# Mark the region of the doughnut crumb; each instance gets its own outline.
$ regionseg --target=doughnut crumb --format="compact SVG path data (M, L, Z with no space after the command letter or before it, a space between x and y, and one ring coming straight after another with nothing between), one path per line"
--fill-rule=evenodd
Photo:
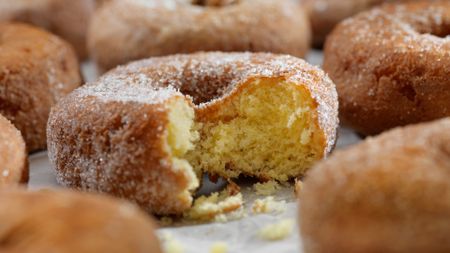
M224 242L216 242L212 244L210 248L210 253L227 253L228 251L228 244L227 244Z
M273 196L269 196L263 199L256 199L253 204L252 207L252 213L256 214L267 213L281 213L285 211L286 209L286 201L276 201Z
M181 253L185 252L185 248L184 247L180 242L175 239L171 233L167 232L164 232L160 237L161 240L163 245L164 253Z
M273 180L272 180L265 182L261 183L257 183L253 185L253 189L254 189L256 194L258 195L265 196L269 196L274 194L280 189L280 185L277 181Z
M215 108L215 115L195 124L200 136L195 148L187 153L187 158L195 168L227 178L236 178L241 174L252 175L262 179L275 179L281 181L286 181L291 178L303 174L317 160L324 156L323 149L325 141L323 133L317 121L316 103L312 97L308 89L303 86L278 78L261 78L250 81L242 86L241 91L226 100L221 108Z
M208 196L202 196L196 199L191 209L186 213L185 213L184 217L190 220L203 221L209 221L214 220L218 217L222 217L220 219L227 218L222 215L230 213L239 209L243 206L243 198L241 193L231 196L225 191L219 192L215 192Z
M295 223L293 219L284 219L277 223L271 224L268 225L264 227L258 232L258 236L263 239L265 240L272 241L281 240L287 238L293 231L294 223Z

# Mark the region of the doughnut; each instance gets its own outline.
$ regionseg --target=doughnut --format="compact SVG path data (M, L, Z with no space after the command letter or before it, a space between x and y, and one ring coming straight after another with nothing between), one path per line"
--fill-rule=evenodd
M223 0L187 0L183 1L171 0L123 0L121 1L109 1L96 11L89 28L88 37L88 44L89 50L100 71L104 71L128 62L153 56L161 56L180 53L190 53L198 51L241 51L281 53L302 57L306 54L309 48L310 36L310 30L307 16L301 5L290 0Z
M290 56L265 53L227 53L211 52L151 58L132 63L109 72L94 83L84 85L60 101L52 110L47 129L49 158L60 184L77 189L102 192L134 201L150 213L164 215L181 213L191 207L193 193L198 186L201 172L208 172L214 177L234 178L245 175L265 180L273 179L284 181L301 175L316 161L324 157L332 149L336 139L337 117L337 96L334 85L324 72L300 59Z
M15 185L28 182L28 164L25 143L20 133L7 119L0 115L0 185L0 189L4 186Z
M450 30L450 1L426 1L403 4L389 4L358 15L345 21L338 26L329 37L325 46L324 57L324 69L335 83L339 95L340 109L340 116L344 124L353 128L362 135L373 135L394 127L442 118L450 115Z
M50 191L28 192L22 189L0 190L0 252L40 253L54 252L75 253L82 252L87 253L108 252L112 253L133 252L160 253L161 251L158 240L155 234L155 225L149 217L132 204L106 197L66 191Z
M81 60L87 57L86 42L86 37L89 21L95 7L93 0L0 0L0 22L12 21L28 23L34 25L44 28L68 41L75 49Z
M300 209L299 214L301 235L303 240L304 252L316 253L321 252L346 252L350 253L363 252L450 252L450 244L448 237L450 229L450 117L433 122L397 128L344 150L337 151L325 161L320 162L307 173L300 198Z
M390 2L398 2L415 1L413 0L303 0L303 3L310 17L310 21L312 29L312 39L314 47L322 47L326 38L337 24L343 20L356 14L380 4Z
M72 48L67 43L44 31L27 25L15 23L1 23L0 28L0 113L12 122L21 132L25 140L28 151L34 151L46 148L46 125L50 108L60 98L79 86L81 79L77 60Z

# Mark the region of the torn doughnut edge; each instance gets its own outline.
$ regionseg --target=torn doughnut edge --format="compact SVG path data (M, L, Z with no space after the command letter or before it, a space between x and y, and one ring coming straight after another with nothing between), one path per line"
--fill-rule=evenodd
M242 174L255 177L264 180L275 180L283 182L303 174L317 160L324 156L327 144L325 134L319 123L318 105L310 91L305 85L292 82L280 77L274 78L253 78L241 84L223 99L213 101L207 104L193 105L190 99L180 96L171 99L168 104L169 108L166 139L168 152L175 170L184 174L188 182L185 190L179 193L178 199L186 203L193 203L193 195L199 186L202 173L208 173L229 179L237 177ZM221 202L228 202L226 197L220 201L213 201L210 206L215 213L221 214L228 212L219 205L227 206ZM238 199L232 195L233 211L243 205L242 196Z

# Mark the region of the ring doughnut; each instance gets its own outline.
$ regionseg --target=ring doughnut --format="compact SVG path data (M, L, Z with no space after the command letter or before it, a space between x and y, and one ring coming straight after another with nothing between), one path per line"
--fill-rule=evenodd
M0 113L12 122L21 132L25 140L28 151L34 151L46 148L46 125L50 108L60 98L80 85L81 79L77 60L72 48L67 43L52 35L40 29L23 24L3 23L0 27Z
M322 47L326 38L331 32L337 24L347 18L380 4L390 2L397 2L416 1L414 0L302 0L309 15L312 28L313 38L313 45L316 47Z
M181 53L190 53L198 51L244 51L282 53L302 57L308 52L310 41L310 31L308 18L301 5L290 0L210 0L206 1L192 0L179 1L173 0L123 0L107 2L94 13L89 30L88 41L90 52L101 71L107 70L130 61L155 56L160 56Z
M162 214L178 214L191 207L192 193L199 184L196 175L206 172L228 178L235 178L242 174L263 179L273 179L284 181L301 175L316 161L324 157L332 148L335 142L337 124L337 97L333 84L323 71L295 57L260 53L199 53L190 55L178 55L139 61L111 71L95 83L83 86L65 98L53 108L48 125L48 145L50 161L56 172L59 184L85 190L105 192L134 201L151 213Z
M15 185L22 183L28 183L28 164L25 143L20 133L7 119L0 115L0 185L0 189L2 186Z
M110 253L139 252L158 253L162 252L155 234L155 226L151 219L137 207L129 203L116 200L106 197L66 191L50 191L28 192L22 189L7 189L0 191L0 218L1 222L0 233L0 251L5 252L38 253L56 252L73 253L83 252L88 253L106 252Z
M27 23L44 28L66 40L74 47L81 60L87 57L86 42L86 37L89 21L94 9L94 0L0 0L0 22L13 21Z
M363 252L450 252L450 244L448 238L450 226L450 117L434 122L400 128L387 132L342 151L337 151L325 161L319 163L307 173L300 196L300 228L305 252L317 253L322 252L346 252L350 253Z
M388 4L348 19L340 24L329 37L325 46L324 69L336 84L339 96L340 108L340 116L344 123L350 126L363 135L373 135L394 127L442 118L450 115L450 35L450 1L421 1L402 4Z

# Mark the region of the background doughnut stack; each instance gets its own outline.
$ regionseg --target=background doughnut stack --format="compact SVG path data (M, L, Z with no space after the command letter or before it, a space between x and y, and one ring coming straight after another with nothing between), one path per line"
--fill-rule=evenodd
M201 210L194 201L208 198L196 196L206 173L212 181L222 178L228 182L225 199L240 191L234 180L250 177L257 181L291 185L296 179L299 198L298 220L304 252L449 252L450 216L450 23L450 0L110 0L0 0L0 252L162 252L152 214L187 218L192 210ZM54 181L73 190L26 190L30 174L27 154L44 150L47 146ZM331 154L337 141L339 118L344 126L367 140ZM324 49L323 70L298 59L308 54L311 45ZM81 74L94 71L106 74L85 84Z

